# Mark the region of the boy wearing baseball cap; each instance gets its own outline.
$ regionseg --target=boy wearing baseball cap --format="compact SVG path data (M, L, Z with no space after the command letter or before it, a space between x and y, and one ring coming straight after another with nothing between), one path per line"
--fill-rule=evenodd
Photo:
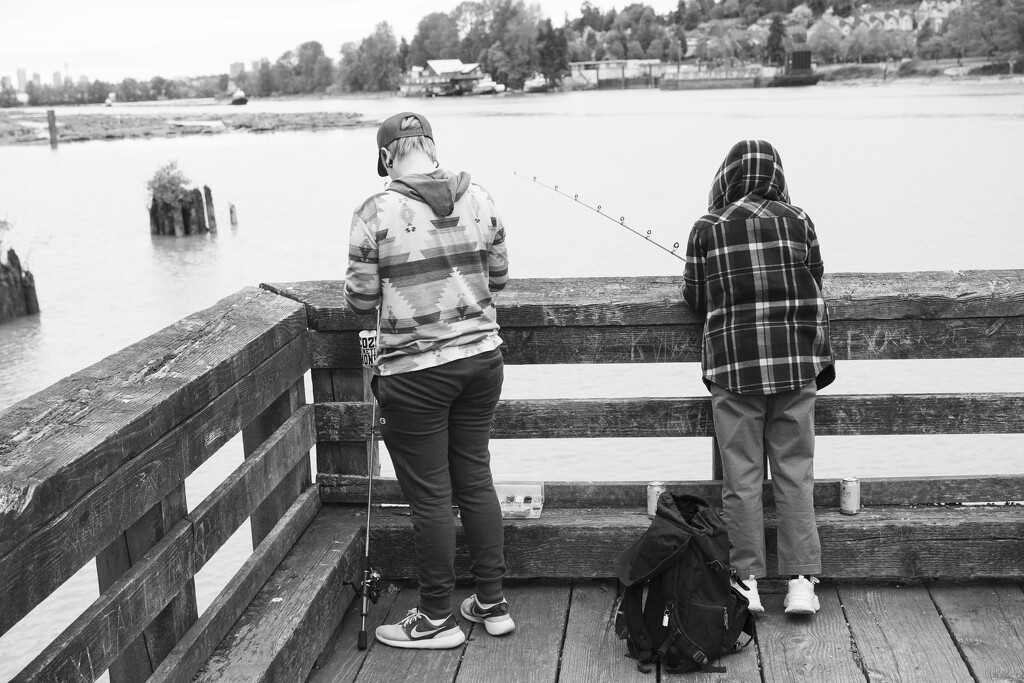
M492 636L510 633L515 627L501 589L505 571L502 517L491 474L488 448L491 424L504 377L494 295L506 286L508 267L504 228L490 194L463 172L452 174L438 166L433 130L424 116L404 111L385 120L377 130L377 173L392 178L386 190L370 197L355 210L352 221L345 293L349 308L364 315L379 311L378 354L371 386L380 406L382 434L411 513L418 573L419 604L397 623L378 627L375 637L386 645L405 648L452 648L464 643L465 636L451 611L455 580L453 504L458 506L472 562L476 592L461 603L462 617L483 625Z

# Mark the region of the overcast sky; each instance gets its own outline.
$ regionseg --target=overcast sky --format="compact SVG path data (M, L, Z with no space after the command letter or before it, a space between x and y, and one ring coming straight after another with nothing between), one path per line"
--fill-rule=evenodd
M127 77L142 79L227 73L232 62L250 63L264 57L274 62L280 55L306 41L319 41L327 54L335 60L343 42L357 42L369 35L380 21L388 20L398 38L412 39L420 19L434 11L450 12L461 0L178 0L159 2L145 0L0 0L0 76L10 76L16 88L18 67L25 68L28 77L38 72L44 83L51 83L55 70L78 79L80 75L117 83ZM541 0L533 3L559 27L567 14L577 17L582 0ZM677 0L646 0L660 15L676 8ZM591 1L603 11L621 8L631 3Z

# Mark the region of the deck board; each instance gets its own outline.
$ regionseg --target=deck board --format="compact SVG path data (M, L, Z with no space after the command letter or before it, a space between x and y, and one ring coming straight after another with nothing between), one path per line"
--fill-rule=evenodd
M839 593L864 668L870 680L969 683L973 680L924 585L902 585L860 586L840 586Z
M821 606L819 613L813 616L801 616L785 615L783 611L784 593L763 594L762 599L766 612L757 618L757 643L762 663L764 683L782 682L831 683L863 683L865 676L856 661L850 646L850 636L835 587L832 583L823 581L816 590Z
M573 588L569 618L566 627L563 655L559 683L651 683L651 675L639 672L636 667L636 660L626 657L626 644L615 633L615 613L617 606L618 593L615 581L576 582Z
M1024 681L1024 586L1021 582L949 583L896 585L823 581L817 588L822 610L813 617L786 616L783 612L784 583L768 581L761 590L767 613L758 617L755 643L714 663L726 667L725 673L643 674L636 670L635 661L625 656L625 644L614 635L614 617L617 595L615 580L577 580L573 582L512 582L505 588L518 629L507 637L493 638L476 625L460 619L468 638L464 647L440 651L407 651L376 644L371 631L377 624L395 622L418 602L415 588L392 586L369 612L370 647L361 653L355 647L359 625L358 602L350 608L307 683L419 683L426 681L461 683L491 682L632 683L680 680L692 683L804 682L859 683L867 681ZM460 583L455 592L455 605L473 589Z
M479 625L474 625L458 676L460 681L501 681L511 683L553 683L558 680L559 655L568 611L571 588L567 583L555 585L531 584L506 586L504 592L510 606L510 613L516 621L516 631L505 636L492 637ZM465 596L466 591L456 591L456 603Z
M1024 681L1024 593L1020 584L999 584L977 585L940 584L929 586L930 593L945 622L976 679L980 681Z
M460 665L460 656L465 647L448 650L423 650L392 648L376 642L371 632L369 636L369 645L363 665L353 680L359 683L392 683L405 680L409 683L454 681ZM409 610L418 605L418 595L415 589L402 589L398 594L388 613L382 620L386 623L394 623L403 617ZM463 630L470 636L472 623L460 619ZM376 610L371 607L371 614Z
M375 646L384 648L376 642L373 635L376 627L382 624L393 613L393 605L401 590L392 584L388 590L384 591L376 604L370 604L366 624L368 636L368 650L359 652L357 645L361 621L361 599L356 599L346 611L341 622L329 641L322 656L318 659L308 678L308 683L350 683L355 680L363 666L367 653Z

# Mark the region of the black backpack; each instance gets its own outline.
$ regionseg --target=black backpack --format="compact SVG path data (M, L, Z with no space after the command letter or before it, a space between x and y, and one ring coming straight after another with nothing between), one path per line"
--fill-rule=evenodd
M660 662L667 672L721 671L725 668L708 666L713 659L749 644L754 632L754 622L745 597L731 587L730 580L734 575L729 566L729 541L726 528L719 514L700 497L664 492L658 500L656 514L648 530L618 558L617 573L623 589L616 617L616 633L627 642L628 655L637 659L639 671L650 672L653 663ZM744 632L749 638L740 646L739 639Z

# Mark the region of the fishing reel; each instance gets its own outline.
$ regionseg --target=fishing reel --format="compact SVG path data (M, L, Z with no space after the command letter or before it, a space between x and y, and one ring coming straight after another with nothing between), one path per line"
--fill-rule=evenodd
M368 571L364 573L364 579L357 584L354 582L345 582L345 585L350 585L357 594L362 595L365 587L367 597L373 604L377 603L383 591L382 582L382 576L379 570L370 566Z

